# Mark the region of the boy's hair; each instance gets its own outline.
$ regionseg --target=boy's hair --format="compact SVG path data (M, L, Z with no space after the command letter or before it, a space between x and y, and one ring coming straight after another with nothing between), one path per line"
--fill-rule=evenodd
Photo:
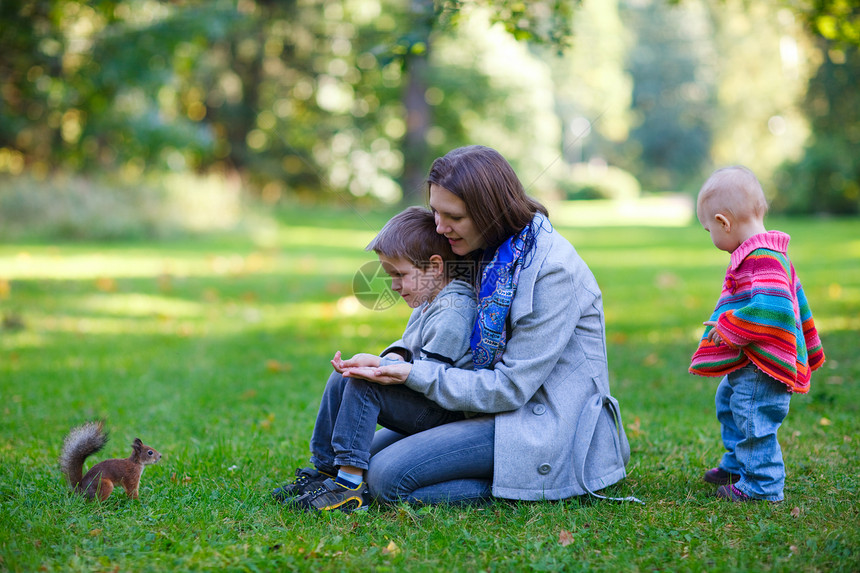
M377 235L368 245L365 249L390 258L400 258L408 261L414 266L421 269L426 269L432 255L439 255L446 264L450 261L460 260L458 256L453 252L448 241L444 236L437 233L434 214L429 209L413 206L408 208L391 218Z
M709 206L713 212L721 212L730 215L736 219L741 220L753 217L762 219L768 211L768 205L760 183L752 171L745 167L738 165L717 169L704 183L698 195L697 202L697 213L701 216L703 207Z
M464 201L468 214L483 237L488 249L495 249L510 237L530 223L537 212L548 215L546 208L540 203L528 196L510 164L500 153L489 147L474 145L454 149L433 162L427 178L427 193L431 184L435 184L447 190Z

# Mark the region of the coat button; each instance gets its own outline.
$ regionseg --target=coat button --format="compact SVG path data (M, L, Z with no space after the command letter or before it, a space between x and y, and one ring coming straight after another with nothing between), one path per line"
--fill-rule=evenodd
M546 408L545 405L541 404L536 404L533 408L533 413L536 415L542 415L546 412Z
M542 475L545 475L549 473L552 469L551 465L547 463L543 463L545 464L541 464L538 468L538 473Z

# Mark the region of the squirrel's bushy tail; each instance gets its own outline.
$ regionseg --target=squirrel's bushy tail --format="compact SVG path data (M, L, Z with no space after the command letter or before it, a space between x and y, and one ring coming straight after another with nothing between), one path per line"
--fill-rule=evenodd
M63 445L59 460L61 471L67 478L73 489L78 489L83 477L83 464L87 457L100 451L108 441L108 434L104 429L102 420L97 422L88 422L72 429L66 437Z

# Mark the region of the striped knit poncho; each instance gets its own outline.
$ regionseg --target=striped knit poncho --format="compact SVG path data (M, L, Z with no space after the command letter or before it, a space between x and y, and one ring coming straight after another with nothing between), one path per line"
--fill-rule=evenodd
M690 373L706 376L722 376L747 364L751 361L770 376L787 385L791 392L806 393L809 389L811 373L825 361L823 349L804 292L786 253L790 237L783 232L771 231L755 235L744 242L732 253L721 295L710 320L718 322L716 328L723 341L718 347L707 339L711 326L707 327L691 362Z

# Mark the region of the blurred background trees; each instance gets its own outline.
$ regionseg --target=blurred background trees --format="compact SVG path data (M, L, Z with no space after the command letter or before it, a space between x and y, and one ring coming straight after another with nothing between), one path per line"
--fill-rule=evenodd
M617 197L645 192L678 191L693 194L714 166L742 162L758 172L776 208L787 212L855 214L860 211L859 10L851 0L605 0L284 0L94 0L5 0L0 8L0 185L24 174L39 182L70 174L107 181L130 192L165 177L196 175L229 181L271 203L295 196L324 200L417 202L430 161L456 146L478 142L496 147L512 161L532 194L558 198Z

